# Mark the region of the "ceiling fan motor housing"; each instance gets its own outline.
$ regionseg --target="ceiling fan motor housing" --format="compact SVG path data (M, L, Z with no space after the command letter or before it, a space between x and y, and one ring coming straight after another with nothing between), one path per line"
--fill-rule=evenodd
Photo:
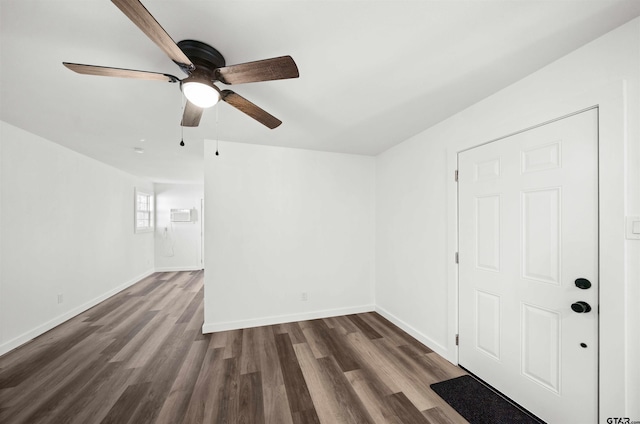
M178 46L191 61L195 66L195 70L192 70L183 64L176 63L186 74L190 75L196 71L199 75L207 74L213 80L215 69L223 67L226 65L225 60L221 53L214 48L207 44L196 40L184 40L177 43Z

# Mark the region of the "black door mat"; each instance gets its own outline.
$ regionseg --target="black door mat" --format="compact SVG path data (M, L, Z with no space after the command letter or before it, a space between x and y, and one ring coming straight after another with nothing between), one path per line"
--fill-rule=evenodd
M430 385L430 387L444 400L468 421L472 424L499 424L503 423L516 424L545 424L541 420L528 413L470 375L466 375Z

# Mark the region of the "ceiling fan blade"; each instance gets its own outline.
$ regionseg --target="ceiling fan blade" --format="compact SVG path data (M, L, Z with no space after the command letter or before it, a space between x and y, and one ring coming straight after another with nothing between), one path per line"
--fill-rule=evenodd
M189 69L193 69L194 65L168 34L149 12L139 0L111 0L115 5L135 24L155 43L164 51L167 56L182 67Z
M295 78L299 77L297 65L290 55L280 57L224 67L216 69L215 75L218 80L226 84L237 84L264 81L283 79Z
M199 124L203 113L203 109L193 104L187 100L185 106L182 119L181 125L185 127L197 127Z
M269 128L273 129L279 126L283 122L241 96L230 90L221 90L221 99L242 112L248 115Z
M172 75L159 73L110 67L97 66L63 62L64 66L73 71L81 74L103 76L149 80L153 80L171 82L179 82L178 78Z

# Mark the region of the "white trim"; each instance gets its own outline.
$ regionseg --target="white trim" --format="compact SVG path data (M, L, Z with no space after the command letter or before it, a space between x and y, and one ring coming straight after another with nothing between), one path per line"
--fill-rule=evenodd
M110 297L120 292L153 274L155 271L152 269L99 296L40 325L0 345L0 356L22 345L39 336L70 319L78 315L104 301Z
M422 333L413 327L379 306L376 306L375 311L376 312L387 319L407 333L432 350L442 356L446 358L447 354L447 348Z
M208 333L256 327L316 319L353 314L371 312L375 310L375 304L364 305L351 307L333 309L321 310L296 314L281 315L255 319L214 323L203 323L202 330L203 333Z
M503 134L509 134L586 109L599 106L599 249L600 291L599 354L599 422L606 422L606 417L623 416L630 407L615 388L623 388L627 380L625 364L626 329L625 314L629 306L625 297L626 288L624 256L625 243L624 234L624 168L620 161L624 154L624 143L628 130L628 123L624 118L626 105L624 101L628 88L626 80L619 80L605 86L559 102L551 97L534 108L528 116L522 116L500 129ZM455 343L455 335L458 331L458 278L457 265L452 262L448 268L449 324L448 344L443 356L455 364L458 364L458 349ZM451 178L447 187L448 210L447 223L447 246L452 255L458 250L457 207L457 185ZM483 133L475 138L465 140L447 151L447 163L448 175L452 175L457 168L457 152L483 144L496 136L483 138Z
M170 267L157 267L155 268L155 272L172 272L191 271L198 271L203 269L203 267L201 266L174 266Z

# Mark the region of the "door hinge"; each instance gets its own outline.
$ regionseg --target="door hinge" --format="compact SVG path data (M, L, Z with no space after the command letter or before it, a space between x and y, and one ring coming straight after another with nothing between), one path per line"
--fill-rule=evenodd
M458 264L459 264L459 253L457 252L455 252L455 263Z
M457 347L459 344L459 334L456 334L455 337L455 343Z
M458 182L458 179L459 175L458 170L455 170L454 177L455 182Z

